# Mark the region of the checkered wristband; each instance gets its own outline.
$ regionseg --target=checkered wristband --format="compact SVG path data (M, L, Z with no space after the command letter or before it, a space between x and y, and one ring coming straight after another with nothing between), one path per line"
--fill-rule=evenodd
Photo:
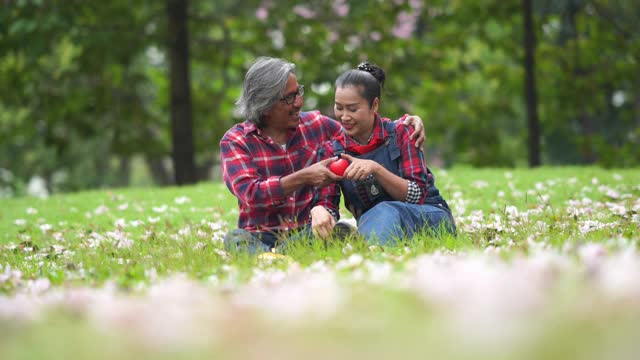
M419 203L422 197L422 191L418 185L414 182L412 181L408 181L408 189L407 193L406 202L409 203L415 204Z
M338 213L335 210L324 207L330 214L335 220L336 221L340 220L339 219ZM309 220L310 222L312 217L309 213Z
M337 222L339 219L339 217L336 211L332 209L329 209L325 207L325 208L333 217Z

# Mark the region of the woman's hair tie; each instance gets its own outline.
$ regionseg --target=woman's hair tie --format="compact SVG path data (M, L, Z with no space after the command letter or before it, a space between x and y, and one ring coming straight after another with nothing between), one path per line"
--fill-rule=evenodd
M371 73L373 70L369 63L365 62L360 64L357 67L358 70L365 71Z

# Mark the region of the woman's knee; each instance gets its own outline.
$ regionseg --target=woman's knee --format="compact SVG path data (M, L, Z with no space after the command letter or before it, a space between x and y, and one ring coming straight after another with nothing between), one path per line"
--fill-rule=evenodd
M391 218L400 216L400 208L396 202L385 201L376 205L366 212L363 216L368 215L371 217L376 217L379 221L383 216L385 219L391 217Z
M429 214L428 223L429 227L434 230L438 234L445 232L447 232L455 236L456 234L456 228L455 223L452 216L448 211L440 209L439 211L433 212Z

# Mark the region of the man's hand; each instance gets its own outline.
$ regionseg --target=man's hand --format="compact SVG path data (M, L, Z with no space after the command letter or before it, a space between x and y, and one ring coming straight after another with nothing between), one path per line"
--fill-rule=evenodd
M345 171L343 177L350 180L355 181L364 180L370 175L375 175L381 166L380 164L373 160L361 159L353 157L347 154L343 153L341 156L350 162L350 164Z
M407 116L403 123L414 128L414 132L410 136L411 140L415 139L415 144L416 148L420 148L425 140L426 136L422 119L416 115Z
M319 187L323 187L342 179L342 177L335 174L329 170L328 165L337 159L334 156L333 158L326 159L318 162L304 169L305 174L306 184L309 185Z
M315 206L311 211L312 230L315 236L324 239L328 238L330 236L335 225L335 220L331 214L322 206Z
M328 169L328 164L335 160L335 156L318 162L308 167L288 175L281 178L280 181L284 195L288 195L306 186L324 187L342 179L342 177L335 174Z

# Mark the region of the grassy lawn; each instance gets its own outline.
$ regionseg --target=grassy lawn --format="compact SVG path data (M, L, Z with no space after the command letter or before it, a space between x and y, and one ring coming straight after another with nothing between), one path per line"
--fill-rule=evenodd
M47 199L22 198L2 200L0 208L0 359L221 358L423 358L427 356L454 358L634 358L640 349L635 338L640 332L640 232L640 170L566 167L534 169L470 169L435 170L436 182L452 209L458 226L458 237L434 238L424 234L393 248L371 247L355 240L346 243L332 242L296 247L285 260L263 260L247 256L231 256L222 250L222 238L237 222L237 203L222 183L205 183L183 188L139 188L113 189L53 196Z

